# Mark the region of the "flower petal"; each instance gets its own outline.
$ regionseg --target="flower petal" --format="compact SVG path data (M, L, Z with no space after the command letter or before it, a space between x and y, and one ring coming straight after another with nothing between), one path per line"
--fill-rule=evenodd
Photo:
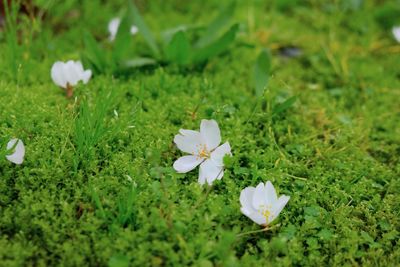
M255 189L253 197L253 202L252 202L254 210L259 210L263 207L265 207L267 203L266 202L265 194L264 185L263 183L259 183Z
M64 88L66 87L66 83L67 83L63 74L64 66L63 68L64 63L59 61L57 61L52 65L51 72L51 77L54 83L58 86Z
M257 212L254 212L248 215L245 215L249 218L254 222L260 225L267 225L267 221L265 217L264 216L263 217L261 213Z
M218 147L212 152L210 157L214 162L217 166L224 166L223 161L224 156L227 155L232 155L231 152L231 148L229 142L227 142L222 145Z
M18 142L16 146L15 147L14 152L11 154L6 156L7 159L12 162L19 165L23 163L25 152L25 148L23 143L22 140L18 139L12 139L8 142L7 146L7 150L9 150L13 148L16 142Z
M274 206L272 206L272 214L270 218L269 219L271 223L275 218L277 218L278 217L282 210L286 205L290 199L290 197L285 195L281 195Z
M83 66L81 62L82 61L75 61L74 64L74 68L77 73L83 73L84 71Z
M130 29L131 36L132 35L134 35L138 33L138 27L134 25L132 25Z
M68 61L63 64L63 75L66 81L69 85L73 86L72 82L73 76L71 74L71 68L74 64L72 60Z
M189 155L188 156L184 156L179 158L179 159L174 162L173 166L176 171L180 173L184 173L188 172L192 170L202 162L202 159L195 156Z
M76 65L74 61L70 60L66 62L65 69L65 74L64 74L68 83L72 86L76 86L81 77L80 73L79 73Z
M187 130L181 129L179 134L175 136L174 141L174 142L181 151L192 154L193 155L197 155L199 151L200 147L203 142L202 143L202 138L199 132L190 130Z
M120 18L114 18L109 22L108 26L108 30L110 34L109 38L112 42L115 38L121 21Z
M270 181L267 181L265 184L264 188L264 192L266 200L266 204L269 205L274 206L278 199L277 196L276 192L274 187Z
M214 150L220 143L221 141L220 130L216 121L214 120L204 120L204 118L201 122L200 128L200 132L207 146L207 149L210 151Z
M213 181L217 179L221 179L223 176L223 168L219 166L215 165L216 164L212 161L208 159L203 162L200 166L199 174L199 178L198 182L202 185L207 181L208 184L211 185Z
M82 77L81 77L84 84L88 84L86 83L90 80L92 73L92 71L91 70L87 70L83 72Z
M392 30L393 35L396 40L396 41L400 43L400 26L395 26L397 27L393 27Z
M246 188L242 190L240 196L241 210L243 214L247 216L252 213L257 211L253 208L252 199L253 201L253 196L255 189L254 187L246 187Z

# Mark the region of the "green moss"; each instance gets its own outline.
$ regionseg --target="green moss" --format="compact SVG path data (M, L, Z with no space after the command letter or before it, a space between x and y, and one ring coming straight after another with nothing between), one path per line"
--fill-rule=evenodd
M229 52L212 60L202 69L181 69L173 65L140 70L121 77L96 76L86 86L80 85L76 91L77 101L67 100L50 79L49 70L55 60L78 59L82 48L81 35L84 28L100 39L107 39L106 24L123 6L121 1L101 7L100 1L70 1L52 6L28 50L29 71L20 72L30 76L16 81L9 75L3 39L0 44L0 142L14 136L22 139L27 147L24 165L16 166L4 160L0 162L0 265L9 266L85 266L140 266L185 265L208 266L338 266L395 266L400 260L399 178L400 168L399 71L397 67L400 59L398 44L378 24L372 14L379 5L371 2L349 9L340 1L336 4L312 1L305 5L299 3L287 10L284 2L272 5L257 1L238 3L235 19L241 23L239 39ZM182 153L173 145L173 138L180 128L197 129L203 118L213 118L219 123L223 140L229 140L234 157L226 159L227 168L223 179L209 188L197 185L197 171L178 175L171 166ZM271 179L280 194L290 195L291 199L270 232L239 236L239 234L260 228L240 213L239 195L242 189ZM217 12L220 1L193 2L171 1L139 2L139 6L151 28L156 31L182 24L206 22ZM256 98L251 78L257 56L264 46L272 51L272 68L268 89L262 98ZM79 106L86 99L89 113L101 126L102 136L89 142L90 148L78 145ZM281 58L278 47L299 46L303 54L296 58ZM297 96L293 106L272 117L274 106L293 96ZM108 90L114 96L105 106L101 99ZM84 140L90 139L90 132L83 132ZM134 37L140 48L144 40Z

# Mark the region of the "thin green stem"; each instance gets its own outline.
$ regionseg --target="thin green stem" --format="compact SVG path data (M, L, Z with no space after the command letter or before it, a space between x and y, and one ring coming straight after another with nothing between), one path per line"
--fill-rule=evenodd
M280 224L278 224L272 227L265 226L263 229L250 231L238 234L237 237L241 237L247 235L258 233L265 232L276 228L280 226Z

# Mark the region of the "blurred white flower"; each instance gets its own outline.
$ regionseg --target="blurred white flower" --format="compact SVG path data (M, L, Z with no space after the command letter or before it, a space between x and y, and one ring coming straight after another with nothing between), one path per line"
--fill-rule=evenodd
M10 162L20 165L18 164L22 164L24 159L25 153L25 148L23 143L22 140L18 139L12 139L8 142L7 146L7 150L12 150L10 149L14 148L11 155L6 155L6 157Z
M54 63L51 69L51 77L54 83L60 87L65 89L67 93L67 97L71 97L73 93L73 87L77 85L79 81L83 81L85 85L89 80L91 78L92 72L91 70L84 70L81 61L74 61L70 60L65 62L58 61Z
M392 28L392 31L393 35L396 40L396 41L400 43L400 26L396 26Z
M108 26L108 30L110 34L109 39L110 41L114 41L115 38L117 34L119 26L121 22L121 19L119 18L114 18L109 22ZM138 31L138 28L134 25L132 25L130 29L130 31L131 35L135 35Z
M174 141L178 148L182 151L192 155L187 155L180 158L174 162L173 166L176 171L180 173L185 173L193 170L196 166L200 165L200 168L198 182L202 185L206 182L211 185L214 180L223 178L224 169L223 159L225 155L231 155L231 148L228 141L227 142L218 147L221 141L220 130L216 121L214 120L201 120L200 132L191 130L179 129L180 134L175 136Z
M248 187L242 190L240 196L241 212L249 218L256 223L260 225L265 226L269 225L278 216L289 200L290 198L289 196L283 195L278 198L274 187L270 181L265 182L265 186L262 182L256 188L252 187Z

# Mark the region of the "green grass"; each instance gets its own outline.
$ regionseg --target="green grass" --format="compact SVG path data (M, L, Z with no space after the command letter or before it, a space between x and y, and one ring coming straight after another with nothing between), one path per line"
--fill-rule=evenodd
M139 69L117 77L97 75L86 85L81 84L75 91L76 99L67 100L50 79L50 67L57 60L79 59L83 48L82 34L86 29L99 40L107 40L106 23L124 8L124 1L113 1L103 7L98 0L53 4L37 0L48 12L29 42L15 48L25 61L16 73L8 52L12 44L4 33L0 31L0 144L4 144L12 137L22 138L26 147L25 162L19 167L4 160L0 161L0 266L180 266L396 266L400 261L400 104L400 47L393 39L389 30L373 15L386 7L379 1L311 1L296 5L283 0L268 4L263 1L238 1L234 19L241 24L237 40L227 53L213 58L202 68L184 68L168 65ZM181 154L172 142L180 128L198 129L201 119L212 119L219 123L223 140L231 143L233 158L227 158L225 176L211 187L197 185L197 171L178 175L171 166ZM221 7L220 1L138 1L138 5L149 27L156 32L182 24L208 23ZM240 213L239 195L242 189L271 179L280 194L290 195L291 199L269 232L240 235L261 228ZM265 48L270 50L272 61L268 88L262 96L256 96L252 77L258 54ZM301 57L288 59L279 55L279 46L299 46L303 53ZM145 47L145 41L136 35L133 42L137 51ZM33 29L21 27L20 36L31 36Z

